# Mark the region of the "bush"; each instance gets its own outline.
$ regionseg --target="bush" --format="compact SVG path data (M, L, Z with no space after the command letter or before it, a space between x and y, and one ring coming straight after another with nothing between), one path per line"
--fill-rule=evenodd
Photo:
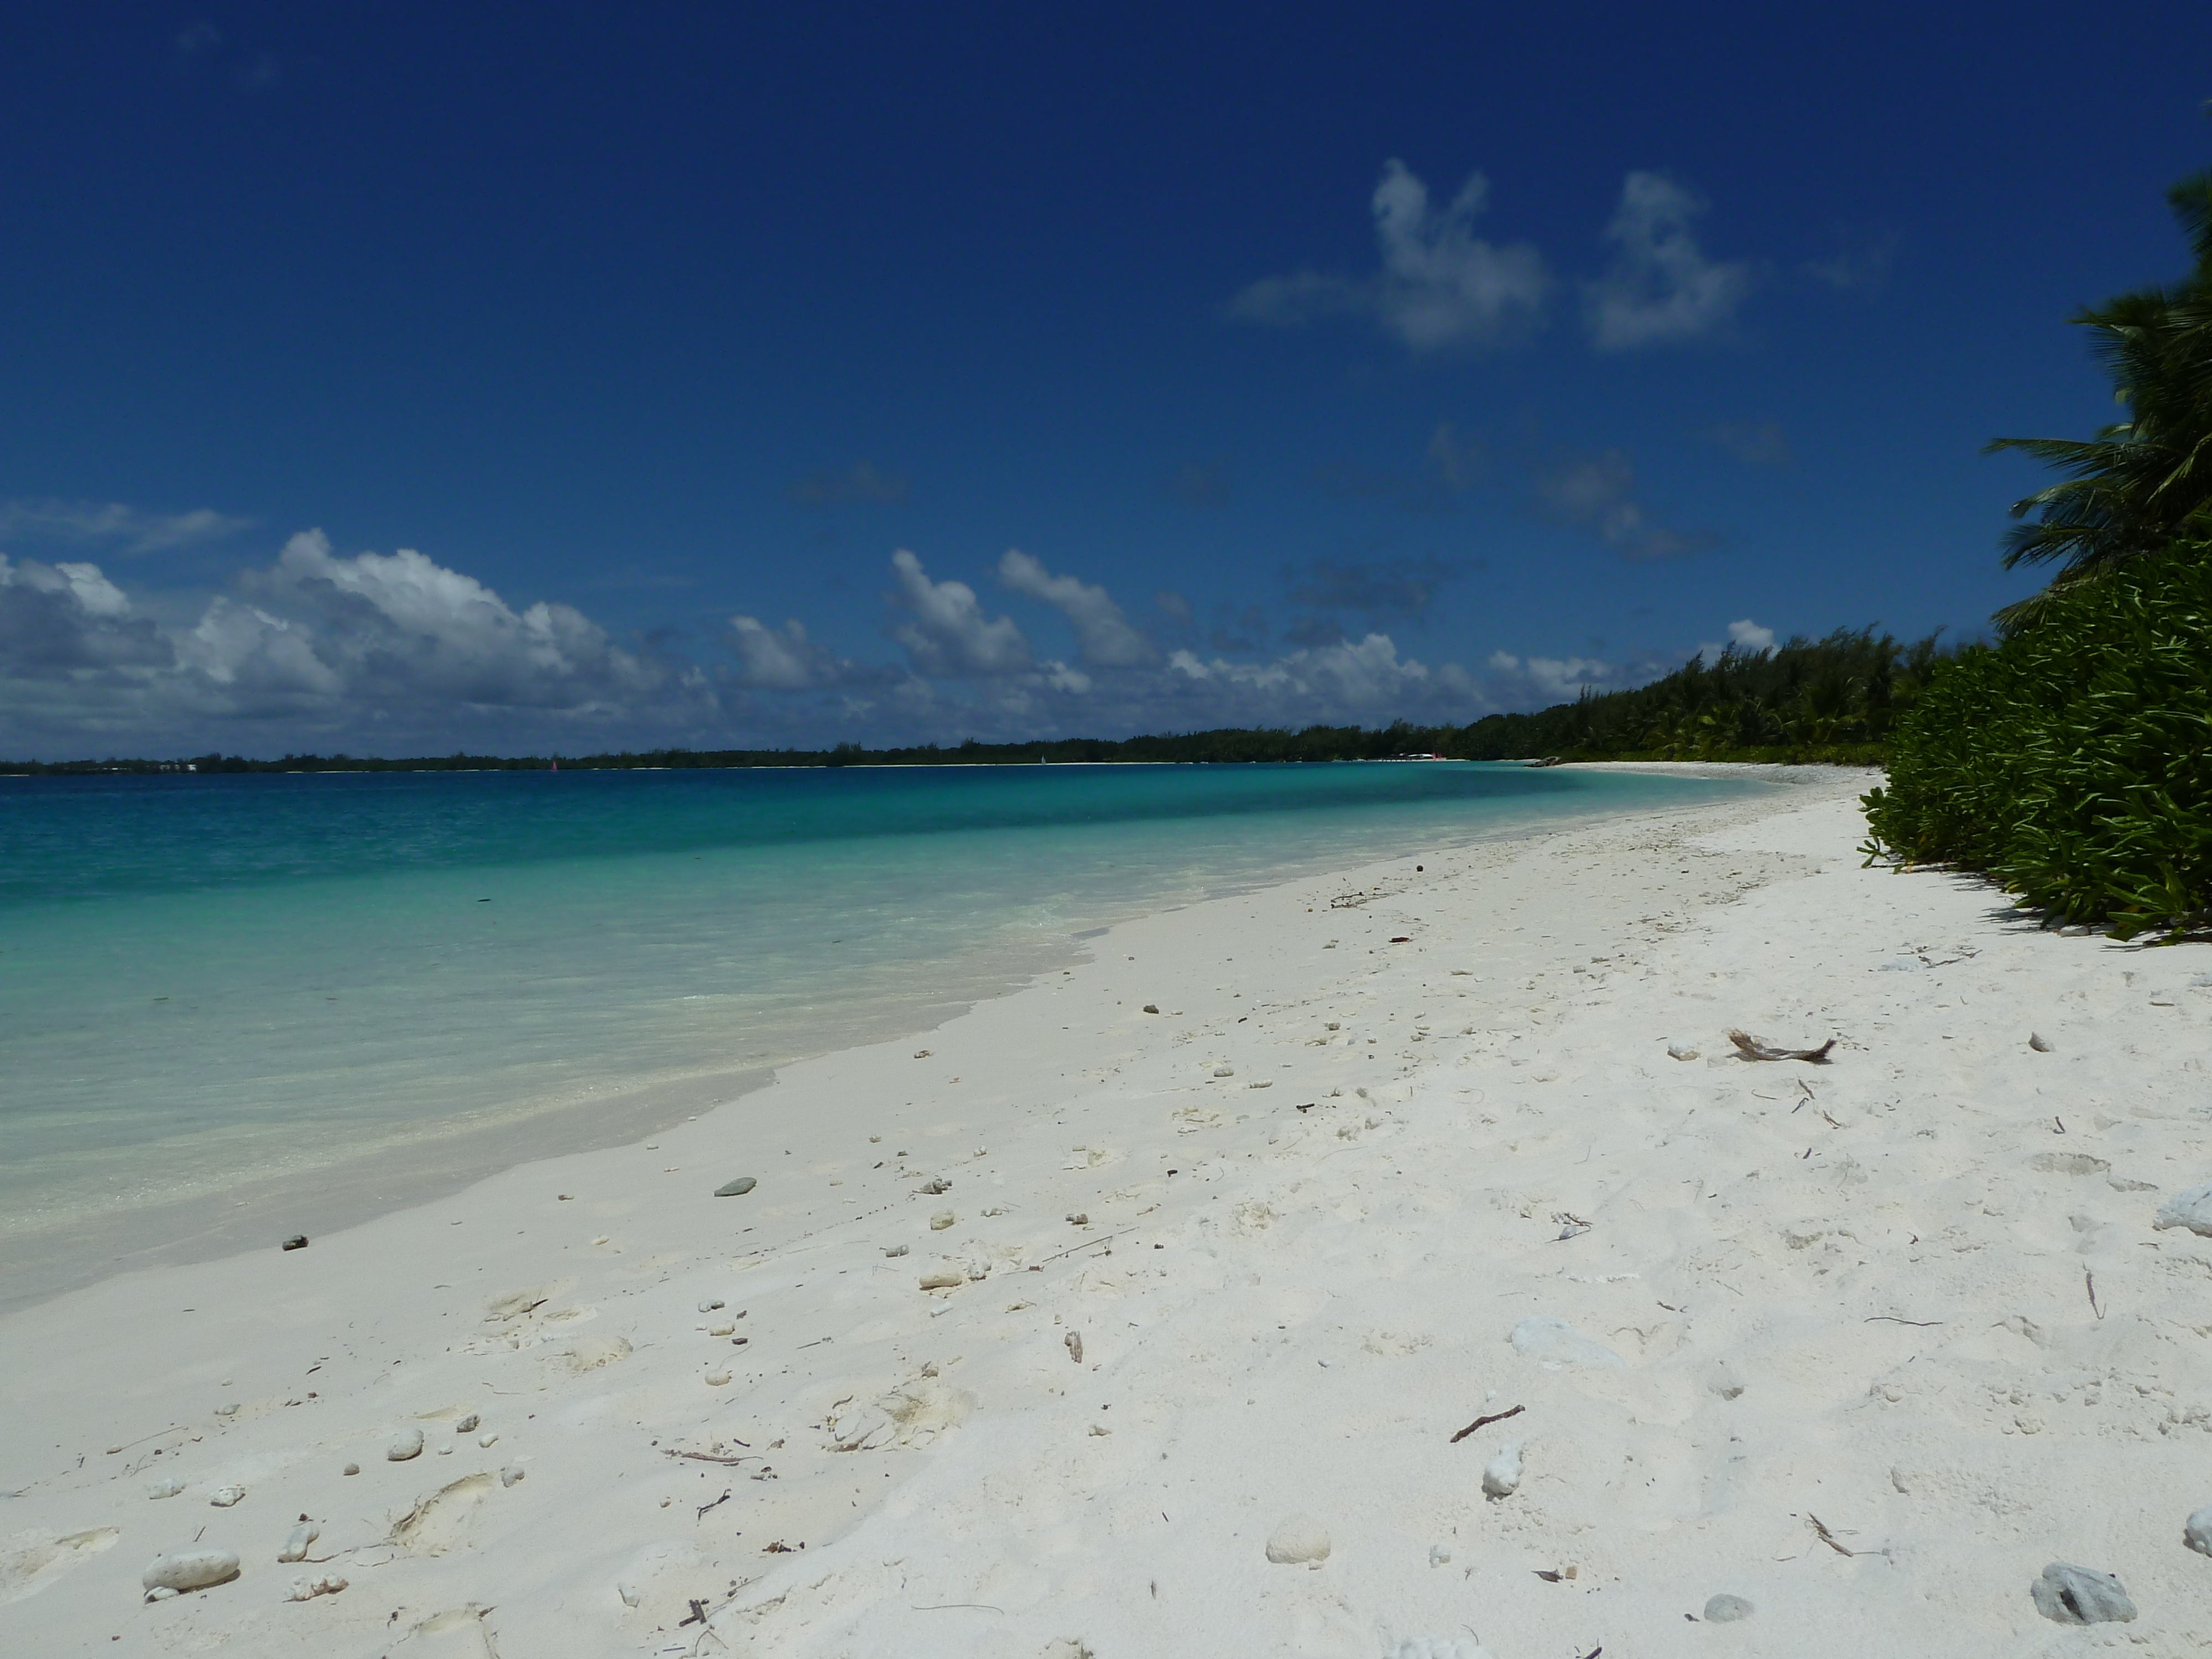
M2031 623L1994 647L1974 647L1937 672L1931 687L1892 735L1887 784L1864 799L1873 834L1865 851L1901 863L1943 863L1984 872L2028 904L2069 923L2108 923L2119 936L2203 927L2212 915L2212 544L2182 544L2089 580L2051 587Z

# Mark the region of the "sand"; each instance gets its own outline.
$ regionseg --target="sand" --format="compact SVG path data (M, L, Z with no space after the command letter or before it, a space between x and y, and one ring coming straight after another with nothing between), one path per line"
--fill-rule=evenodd
M2162 1201L2210 1178L2207 954L2043 932L1976 881L1861 868L1858 774L1802 772L1775 795L1428 855L1150 916L1091 941L1093 958L920 1036L790 1066L769 1087L633 1146L523 1164L443 1200L280 1249L117 1276L0 1320L0 1651L27 1654L1004 1656L1463 1656L2199 1654L2212 1647L2212 1560L2183 1547L2185 1518L2212 1500L2212 1239L2151 1224ZM2040 1616L2029 1588L2054 1560L2117 1575L2140 1616L2081 1630ZM141 1580L157 1554L234 1551L238 1577L149 1603ZM1837 1040L1826 1066L1736 1058L1729 1027L1795 1046Z

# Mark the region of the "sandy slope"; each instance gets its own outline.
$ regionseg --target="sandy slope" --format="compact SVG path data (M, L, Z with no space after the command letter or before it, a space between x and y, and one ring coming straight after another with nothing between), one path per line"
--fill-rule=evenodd
M0 1321L0 1651L35 1654L1007 1656L1454 1655L1537 1656L2196 1653L2212 1647L2212 1561L2181 1547L2184 1516L2212 1500L2212 1241L2148 1225L2162 1195L2209 1178L2207 957L2035 932L1966 881L1860 870L1854 777L1830 775L1785 796L1425 858L1156 916L1095 940L1095 961L902 1044L832 1055L651 1145L525 1166L447 1200L281 1252L123 1277ZM2054 1559L2119 1573L2140 1619L2072 1631L2036 1615L2027 1585ZM149 1605L137 1587L153 1555L198 1542L242 1556L236 1582ZM1788 1041L1840 1039L1829 1066L1734 1059L1729 1025ZM1327 1531L1324 1562L1272 1564L1267 1540L1298 1515ZM1507 1441L1523 1446L1519 1490L1486 1499L1481 1471ZM322 1528L307 1565L274 1559L301 1514ZM298 1574L342 1574L349 1588L304 1603L284 1599ZM1691 1618L1723 1591L1754 1605L1740 1623ZM390 1437L426 1429L420 1457L387 1461ZM1453 1443L1479 1414L1526 1409Z

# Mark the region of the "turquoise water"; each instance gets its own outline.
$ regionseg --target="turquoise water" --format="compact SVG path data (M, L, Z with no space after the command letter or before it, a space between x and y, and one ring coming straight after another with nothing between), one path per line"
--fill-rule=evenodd
M1594 814L1711 799L1748 786L1501 766L1406 764L353 775L0 780L0 1237L114 1207L179 1199L560 1110L603 1114L611 1136L641 1097L671 1112L727 1097L746 1074L839 1044L914 1029L1071 955L1083 929L1276 878Z

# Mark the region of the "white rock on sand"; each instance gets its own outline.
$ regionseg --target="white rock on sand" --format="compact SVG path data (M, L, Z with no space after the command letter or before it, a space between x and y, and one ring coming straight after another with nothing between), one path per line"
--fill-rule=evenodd
M1189 905L1085 941L1089 956L925 1033L783 1067L774 1085L628 1147L541 1162L283 1253L137 1270L0 1317L1 1410L0 1653L460 1656L658 1653L1036 1659L1059 1642L1098 1654L1449 1655L1616 1652L1664 1659L1785 1649L1795 1659L2027 1652L2118 1638L2148 1655L2192 1652L2212 1620L2206 1534L2212 1381L2197 1348L2212 1238L2153 1222L2159 1197L2202 1178L2212 994L2186 957L2037 930L1955 875L1862 869L1856 776L1801 770L1777 793L1451 848ZM132 1574L153 1551L245 1544L265 1562L301 1513L322 1527L310 1571L355 1582L291 1605L281 1582L183 1596ZM2058 1631L2027 1591L2052 1556L2118 1569L2136 1620ZM1480 1474L1501 1443L1451 1435L1516 1405L1533 1459L1514 1497L1486 1500ZM1738 1060L1726 1030L1839 1041L1824 1066ZM942 1206L920 1188L962 1191L957 1255L885 1257ZM1324 1519L1332 1552L1297 1569L1267 1559L1271 1529L1294 1515ZM153 1480L252 1489L236 1510L145 1502ZM388 1425L433 1425L451 1460L380 1459ZM1698 1616L1717 1590L1758 1605L1737 1628ZM471 1411L494 1414L501 1462L455 1426ZM725 1170L773 1171L745 1198L712 1195ZM744 1308L744 1348L704 1329Z

